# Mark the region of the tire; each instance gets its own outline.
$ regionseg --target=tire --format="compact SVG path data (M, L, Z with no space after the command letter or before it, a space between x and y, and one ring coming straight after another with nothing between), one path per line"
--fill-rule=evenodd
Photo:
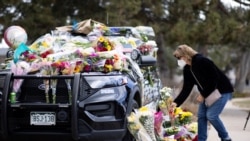
M136 140L127 128L126 133L122 141L136 141ZM133 100L132 103L132 109L133 107L132 112L134 111L134 110L139 108L138 102L135 100Z

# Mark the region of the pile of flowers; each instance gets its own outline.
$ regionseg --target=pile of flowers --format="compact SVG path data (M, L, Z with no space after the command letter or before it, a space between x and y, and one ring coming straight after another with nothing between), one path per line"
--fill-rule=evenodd
M175 107L173 103L173 90L167 87L161 88L161 97L160 101L155 104L151 104L144 106L140 108L134 112L133 111L129 117L128 115L128 128L131 133L136 139L138 141L195 141L197 133L197 123L192 120L193 115L191 112L183 110L181 107Z
M86 20L90 22L83 22L71 27L60 27L50 33L45 34L29 45L22 43L13 50L14 52L13 59L7 61L4 69L10 69L16 75L36 74L39 75L72 75L76 73L91 72L99 72L108 73L114 71L128 71L128 67L127 56L124 55L124 45L128 45L132 47L131 50L143 42L141 37L117 38L105 36L106 32L113 31L103 24L92 20ZM47 103L55 103L56 99L56 88L57 80L44 80L45 88L45 95ZM23 80L15 80L14 84L15 88L14 92L17 92ZM69 96L69 103L71 100L71 93L70 80L66 80ZM75 30L84 31L84 35L72 34ZM51 88L53 97L51 102L49 100L48 93ZM88 24L88 30L80 27L82 23ZM118 32L123 32L125 31L119 30ZM67 30L69 29L74 31Z

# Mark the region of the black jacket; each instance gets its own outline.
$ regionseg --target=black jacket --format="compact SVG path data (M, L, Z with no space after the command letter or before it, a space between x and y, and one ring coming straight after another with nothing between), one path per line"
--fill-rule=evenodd
M178 106L179 106L184 102L191 92L192 89L194 85L197 85L198 89L199 90L201 95L205 98L209 96L216 88L220 91L221 94L227 93L231 93L233 92L233 88L231 84L231 83L227 77L212 61L205 57L200 54L197 54L193 56L192 61L192 65L186 65L183 70L184 80L182 91L180 93L174 101L177 105ZM199 85L193 75L194 74L200 84Z

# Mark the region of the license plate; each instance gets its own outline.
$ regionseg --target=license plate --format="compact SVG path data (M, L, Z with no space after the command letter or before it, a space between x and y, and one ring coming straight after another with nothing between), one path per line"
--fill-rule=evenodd
M30 125L55 125L56 123L56 117L54 112L31 112L30 115Z

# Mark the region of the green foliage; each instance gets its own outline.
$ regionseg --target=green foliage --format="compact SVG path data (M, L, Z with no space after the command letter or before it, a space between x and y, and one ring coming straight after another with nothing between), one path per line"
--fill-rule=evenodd
M28 34L29 44L44 34L48 33L56 27L70 24L71 25L75 22L79 22L89 18L103 23L109 26L137 26L139 25L152 26L156 33L156 40L159 48L158 57L160 64L161 70L170 70L176 67L176 62L172 55L172 51L180 44L187 44L196 48L202 48L206 52L213 53L212 57L224 67L230 63L230 55L225 56L227 46L242 51L246 51L250 46L250 9L236 8L226 8L220 0L164 0L160 1L146 0L134 0L130 1L126 0L67 0L31 0L31 3L24 0L0 0L0 37L2 37L5 29L12 25L19 25L25 28ZM217 58L223 56L223 61ZM217 45L216 49L210 48Z

